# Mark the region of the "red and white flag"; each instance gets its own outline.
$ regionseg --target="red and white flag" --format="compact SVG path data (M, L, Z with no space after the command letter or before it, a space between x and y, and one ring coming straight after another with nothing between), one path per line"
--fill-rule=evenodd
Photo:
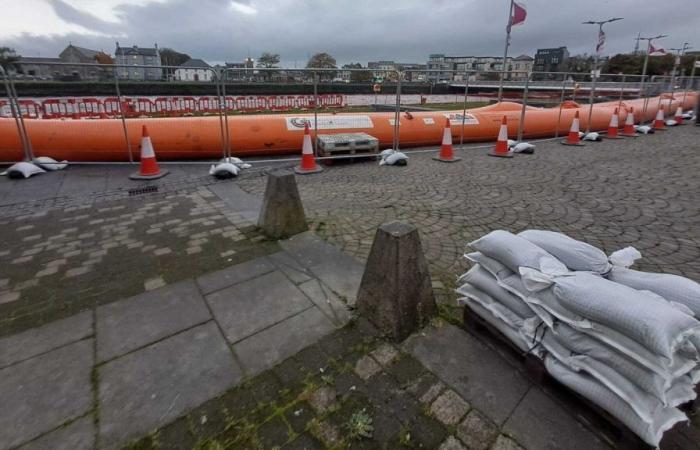
M599 32L598 38L598 42L596 48L596 54L600 56L604 48L605 42L605 38L606 38L605 34L601 29Z
M667 54L663 48L655 48L650 42L649 49L649 56L664 56Z
M511 12L511 16L509 26L510 27L524 23L527 15L527 12L523 4L518 4L517 2L513 2L513 7Z

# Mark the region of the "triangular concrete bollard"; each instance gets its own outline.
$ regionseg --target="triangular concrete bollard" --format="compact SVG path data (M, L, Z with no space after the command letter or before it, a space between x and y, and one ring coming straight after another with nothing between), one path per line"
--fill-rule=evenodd
M356 304L358 311L373 323L383 333L398 342L403 340L419 328L426 324L437 311L429 270L423 253L418 230L414 226L396 221L392 221L379 227L376 233L361 282Z
M258 225L268 237L275 239L286 238L308 230L304 210L297 187L295 176L291 171L281 170L269 173L263 201L258 221Z

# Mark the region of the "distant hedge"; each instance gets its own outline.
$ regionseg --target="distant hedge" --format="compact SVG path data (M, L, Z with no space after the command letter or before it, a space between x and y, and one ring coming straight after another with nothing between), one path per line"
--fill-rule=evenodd
M41 81L19 81L14 83L19 96L46 97L77 96L87 97L94 96L116 96L114 82L89 82L85 81L69 82ZM122 95L141 95L146 96L165 95L216 95L216 85L205 83L153 82L131 82L121 81L120 88ZM226 85L226 95L285 95L313 94L313 85L307 84L230 83ZM373 94L371 84L334 83L334 84L318 84L318 94L338 93L343 94ZM453 92L447 84L437 84L432 87L428 84L420 83L402 84L402 94L447 94ZM381 94L394 94L396 89L395 84L382 84ZM4 84L0 83L0 95L5 96Z

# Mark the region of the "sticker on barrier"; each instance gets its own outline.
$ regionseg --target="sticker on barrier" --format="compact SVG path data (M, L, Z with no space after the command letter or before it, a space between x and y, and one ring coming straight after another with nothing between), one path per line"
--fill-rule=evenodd
M363 115L338 115L330 117L318 117L317 127L313 127L313 117L289 117L285 118L288 130L303 130L307 122L311 128L315 128L323 130L338 129L346 129L373 128L373 123L369 116Z
M474 115L467 113L465 116L461 113L447 113L443 115L449 119L451 125L457 125L461 126L463 118L464 117L464 125L478 125L479 123L478 119Z

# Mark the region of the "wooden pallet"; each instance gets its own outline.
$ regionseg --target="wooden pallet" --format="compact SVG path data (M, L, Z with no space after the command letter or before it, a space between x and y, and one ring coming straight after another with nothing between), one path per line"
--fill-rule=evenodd
M353 156L360 155L368 157L376 157L379 147L377 139L365 133L347 133L345 134L319 135L317 141L320 156L339 156L346 155Z
M560 383L548 373L542 360L531 354L525 354L503 334L465 305L463 315L465 328L477 336L493 343L495 340L498 346L508 351L511 356L520 360L523 366L523 371L529 379L562 402L576 409L578 417L586 422L616 448L625 450L642 449L650 450L654 448L643 441L623 423L602 408ZM685 412L691 412L699 405L700 401L696 399L678 407ZM696 386L696 392L700 393L700 386Z

